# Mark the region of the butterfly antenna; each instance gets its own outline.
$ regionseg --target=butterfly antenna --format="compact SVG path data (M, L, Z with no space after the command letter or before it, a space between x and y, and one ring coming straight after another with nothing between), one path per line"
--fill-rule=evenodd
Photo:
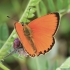
M9 16L6 16L9 18L15 21L18 21L14 19Z
M6 56L3 58L6 58L10 56L14 53L15 53L15 50L14 50Z
M14 50L10 53L3 58L5 59L13 54L14 54L17 49Z

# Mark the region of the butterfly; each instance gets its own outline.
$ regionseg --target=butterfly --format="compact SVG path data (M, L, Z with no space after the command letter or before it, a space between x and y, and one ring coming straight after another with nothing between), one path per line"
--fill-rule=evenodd
M24 46L25 51L31 56L34 57L35 56L39 56L40 54L44 54L50 50L54 44L55 43L54 36L57 30L59 23L60 17L59 13L51 13L49 14L48 14L44 16L38 18L32 21L28 24L25 24L24 22L23 26L20 22L16 22L14 26L15 26L15 29L23 46Z

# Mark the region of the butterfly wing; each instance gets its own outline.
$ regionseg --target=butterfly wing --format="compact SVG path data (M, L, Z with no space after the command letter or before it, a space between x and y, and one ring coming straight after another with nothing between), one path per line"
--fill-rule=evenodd
M38 18L29 23L28 25L31 29L32 30L32 34L34 42L35 45L37 50L36 55L44 54L51 49L54 43L54 39L53 36L55 33L58 27L59 21L59 13L53 13L49 14L45 16Z
M15 24L15 28L22 43L22 44L29 55L32 56L38 55L42 53L43 54L50 49L54 42L54 40L53 36L56 31L59 21L59 13L51 13L53 14L49 14L45 16L43 16L34 20L27 25L31 28L33 40L36 48L37 50L37 51L35 54L34 51L31 45L26 37L25 37L23 29L24 27L23 28L22 24L19 23L19 22Z
M26 37L25 38L24 31L23 30L24 26L22 26L22 24L18 22L16 23L15 24L15 28L18 35L22 44L24 49L30 56L34 56L35 53L34 52L31 45Z

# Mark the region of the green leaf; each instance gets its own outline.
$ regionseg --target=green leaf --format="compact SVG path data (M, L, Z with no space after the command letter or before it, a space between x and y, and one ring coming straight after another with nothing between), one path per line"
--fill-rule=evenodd
M61 21L60 27L60 31L63 33L65 33L69 32L70 28L70 25L67 18L65 16Z
M0 68L2 68L4 70L11 70L6 67L6 65L5 67L1 61L0 63Z
M34 13L36 10L36 8L31 8L30 11L32 13Z
M70 70L70 57L68 58L67 59L59 68L55 69L57 70Z
M22 22L27 23L25 22L29 22L31 21L25 18L23 18Z
M9 36L9 34L7 24L4 24L0 26L0 42L3 41L1 42L5 42ZM3 47L1 46L5 43L0 43L0 47Z
M39 0L33 0L30 5L31 6L35 6L41 1Z
M13 58L12 55L9 56L4 59L5 62L10 63L15 62L14 56Z
M23 19L28 18L31 18L35 16L36 15L32 14L32 12L27 13L25 14L25 18ZM28 19L26 19L26 20L27 20ZM24 21L25 21L25 20L24 19Z
M56 69L58 66L58 64L56 60L53 68L53 70L57 70Z
M2 36L2 40L5 40L6 41L9 36L9 34L7 24L3 24L2 27L2 32L1 30Z
M35 16L34 14L30 14L29 13L28 18L31 18Z
M53 0L47 0L49 9L51 12L57 11L55 9L55 6Z
M44 15L48 14L47 13L47 9L43 1L41 1L40 4L41 16Z
M15 0L10 0L12 1L12 5L16 13L17 12L18 12L20 8L20 4L19 1Z
M68 2L68 0L65 0L64 3L64 7L67 11L68 9L69 4L70 5Z
M47 67L48 65L46 57L43 55L37 57L31 58L28 59L28 64L30 68L30 70L47 70ZM47 63L47 64L46 65L46 63Z
M2 36L1 38L2 35L1 30L1 24L0 26L0 42L1 40ZM1 41L0 44L0 49L2 45Z
M56 4L58 11L62 9L63 7L63 1L61 0L57 0Z

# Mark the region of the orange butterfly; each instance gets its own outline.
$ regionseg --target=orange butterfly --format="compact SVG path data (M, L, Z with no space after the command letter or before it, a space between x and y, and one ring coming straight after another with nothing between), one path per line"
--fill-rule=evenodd
M27 24L22 25L22 24L19 23L21 22L16 22L15 24L15 28L20 39L22 44L24 47L24 48L29 55L33 57L37 55L37 56L41 54L45 54L46 52L50 50L54 43L54 38L53 37L58 27L59 21L59 17L60 19L59 14L60 13L52 13L50 14L49 14L45 16L43 16L34 20L27 25Z

